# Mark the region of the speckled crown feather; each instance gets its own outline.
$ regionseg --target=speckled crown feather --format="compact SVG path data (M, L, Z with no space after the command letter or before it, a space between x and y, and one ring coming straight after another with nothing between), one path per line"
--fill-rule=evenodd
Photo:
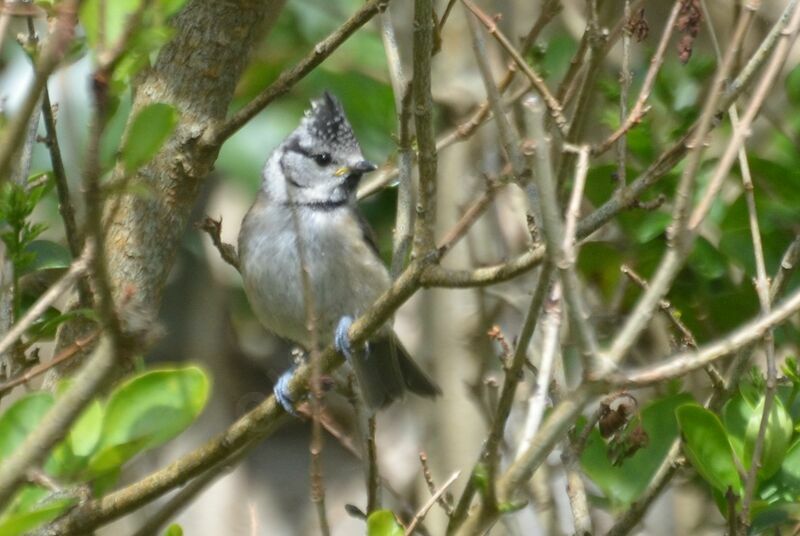
M337 98L326 90L321 98L311 100L311 109L306 111L303 122L309 133L311 135L326 144L346 149L354 149L358 150L359 146L352 128L345 115L343 107Z

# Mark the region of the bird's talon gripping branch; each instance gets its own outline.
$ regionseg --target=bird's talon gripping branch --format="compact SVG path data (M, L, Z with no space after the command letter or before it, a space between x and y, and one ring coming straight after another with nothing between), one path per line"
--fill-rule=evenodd
M296 407L295 402L289 392L289 384L295 371L295 367L291 367L279 377L273 388L273 392L276 398L276 400L286 412L296 417L299 417Z
M348 332L354 320L350 315L341 317L335 330L334 343L336 350L344 356L348 362L351 362L353 358L353 349L350 343Z

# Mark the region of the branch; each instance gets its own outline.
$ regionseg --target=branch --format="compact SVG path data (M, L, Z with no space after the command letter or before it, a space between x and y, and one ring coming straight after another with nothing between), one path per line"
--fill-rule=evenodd
M233 245L223 242L221 236L222 218L216 220L207 216L204 220L196 224L197 228L207 233L211 239L213 244L219 252L222 259L239 272L239 259L237 251Z
M778 271L773 279L770 289L770 300L774 301L777 296L782 293L800 263L800 235L798 235L789 246L782 257Z
M636 103L619 128L601 143L592 149L593 155L601 155L609 149L634 126L639 122L648 110L647 103L655 83L659 71L662 66L667 47L673 31L679 13L684 0L676 0L665 25L661 38L655 52L650 61L650 65L638 97ZM626 75L622 74L624 81Z
M562 106L552 94L542 78L531 68L509 40L497 27L494 21L469 0L461 0L464 4L487 29L490 34L496 39L512 58L516 64L529 79L533 86L543 99L560 132L566 137L568 126L568 120L564 117Z
M224 432L174 462L139 481L103 497L78 506L65 516L51 525L48 534L83 534L126 514L148 503L172 489L181 485L227 459L232 454L242 448L251 448L256 442L269 436L286 420L287 414L276 402L274 396L269 396L262 403L235 422ZM361 345L378 329L386 323L397 308L409 298L418 287L418 280L426 265L422 260L415 260L398 278L390 288L351 327L349 333L351 344L355 346ZM307 395L311 373L311 365L307 363L296 369L287 388L289 396L294 400L300 400ZM328 371L341 364L344 359L331 347L327 347L319 356L320 371Z
M433 35L434 30L432 17L433 7L432 0L415 0L414 5L413 40L413 78L412 82L413 108L418 149L419 187L417 206L417 216L414 235L413 255L420 256L433 251L435 247L434 236L434 228L436 221L437 155L433 124L433 102L431 92L431 63L434 40Z
M750 126L755 119L764 101L773 87L775 81L796 39L800 22L800 11L795 7L788 27L779 40L769 63L747 107L740 124L740 128L735 130L731 139L726 145L726 149L716 167L706 191L689 219L688 228L695 229L705 217L710 209L712 203L738 154L738 150L742 145L750 131ZM746 7L743 12L752 15L754 11Z
M66 431L87 404L92 400L98 389L112 373L115 367L116 356L109 338L103 337L80 371L76 374L68 390L59 396L58 401L45 415L38 425L0 466L0 504L6 504L13 494L25 480L26 473L36 465L42 462L55 444L63 438Z
M277 98L285 94L297 83L327 58L357 30L379 13L384 12L390 0L372 0L361 8L336 30L327 37L315 45L312 50L302 60L292 67L282 72L277 79L246 105L231 117L205 133L205 144L212 146L220 145Z
M622 373L613 373L607 378L611 382L626 387L636 387L648 385L684 375L735 351L763 337L767 331L787 320L800 309L800 289L778 305L767 315L758 317L722 338L701 347L695 351L682 352L670 358L659 364L638 368Z
M485 460L491 475L496 474L499 467L499 450L518 385L522 378L523 368L527 360L528 349L541 313L542 308L550 283L553 267L549 262L543 267L533 293L509 367L505 372L503 384L493 417L485 445L468 481L448 526L448 533L458 528L465 520L475 492L475 477L481 463ZM496 502L496 482L493 477L490 483L492 492ZM495 503L488 508L497 508Z
M0 340L0 355L6 352L47 309L66 292L70 289L75 282L86 273L94 253L92 245L87 245L84 249L83 254L72 263L69 269L62 277L37 299L37 300L16 323Z
M457 471L452 474L434 494L427 501L414 516L405 531L405 536L411 536L418 525L424 519L428 512L433 506L460 475L461 471Z
M34 76L31 88L27 92L20 109L4 129L4 134L0 143L0 184L7 180L14 156L25 139L24 132L28 127L30 118L38 105L41 94L51 73L57 68L73 37L78 4L77 0L68 0L59 4L55 23L46 43L40 52L34 67Z
M0 384L0 398L14 388L27 382L39 375L87 350L92 342L102 333L98 330L83 339L77 340L69 347L56 354L49 362L42 363L27 370L18 376Z

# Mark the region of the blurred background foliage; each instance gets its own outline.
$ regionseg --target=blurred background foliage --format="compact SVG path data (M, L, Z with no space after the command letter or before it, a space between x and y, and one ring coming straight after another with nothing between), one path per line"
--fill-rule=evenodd
M204 235L189 228L161 309L166 334L147 361L205 361L215 379L214 409L204 416L198 432L184 436L187 444L230 421L270 391L270 381L288 365L288 346L263 332L251 314L237 274L222 263ZM367 157L380 164L395 161L397 132L393 95L378 27L373 23L358 32L308 76L225 143L194 218L223 216L223 237L234 244L239 221L260 185L260 171L271 150L295 127L310 99L329 89L341 99ZM695 248L668 297L700 343L721 335L758 314L752 241L739 170L735 167L713 207ZM800 230L800 68L792 55L783 84L775 87L747 143L768 273L775 274L784 251ZM681 163L639 200L655 207L625 211L582 247L577 266L592 298L591 309L601 337L608 337L642 292L619 272L624 263L648 279L665 250L671 205L656 202L661 195L671 199L682 168ZM689 63L682 65L676 51L669 52L650 100L652 109L628 135L627 180L642 173L697 117L717 63L704 26ZM227 505L256 493L259 509L267 493L278 506L261 508L258 523L279 534L302 533L313 523L307 498L307 429L296 423L246 461L260 472L250 477L241 471L223 491ZM261 40L236 91L232 112L246 103L363 4L358 0L289 0L268 37ZM523 279L497 290L469 290L469 297L435 310L457 309L456 317L470 321L448 352L463 353L470 364L458 369L430 368L457 388L498 375L500 361L475 349L467 356L465 340L498 324L513 338L519 331L518 299L531 290ZM80 191L90 111L87 87L93 34L90 12L95 2L87 0L81 10L84 33L68 65L54 75L49 85L58 108L58 127L72 192ZM442 48L434 59L434 89L438 134L451 130L484 96L460 10L456 8L442 35ZM413 452L421 442L440 454L441 474L459 465L447 461L448 444L435 446L437 416L416 424L406 408L392 410L386 426L386 475L411 502L421 494ZM441 152L440 180L448 202L470 199L481 174L499 176L503 159L492 122L462 144ZM122 134L130 115L132 83L136 70L146 64L168 38L169 5L140 38L142 42L114 82L115 109L101 146L103 169L110 172L119 152ZM541 71L551 89L557 87L567 71L582 31L582 2L574 1L544 32L525 58ZM498 232L482 233L453 256L464 267L503 260L489 257L492 251L520 251L527 246L518 234L502 231L525 225L507 198L480 221ZM334 441L327 441L329 488L339 495L330 506L338 535L361 529L360 522L345 517L341 502L357 503L363 494L357 462ZM619 125L619 52L616 48L602 67L588 121L587 142L600 141ZM24 30L24 21L15 19L2 46L0 88L3 98L3 121L18 105L30 79L29 62L13 35ZM588 474L600 487L593 491L601 505L630 503L648 482L615 481L603 450L596 441L586 451ZM69 263L54 190L43 187L30 216L39 237L62 248L40 256L62 260L35 270L62 269ZM388 263L397 192L392 186L363 202L361 207L377 231L382 252ZM648 2L646 14L653 35L633 46L631 98L637 95L669 3ZM612 197L617 183L614 153L593 160L587 181L585 213ZM483 2L487 11L505 13L499 22L508 36L524 35L540 3L507 1ZM408 306L401 325L412 315L410 344L432 359L442 347L424 339L426 316L438 294L432 293ZM712 136L699 179L701 193L731 131L725 121ZM482 436L470 432L483 427L479 408L463 413L478 424L465 426L463 451L453 459L473 460ZM392 11L408 65L411 29L409 3L393 2ZM689 395L670 392L643 411L662 419ZM647 363L664 354L664 342L649 338L633 352L632 362ZM713 23L724 40L731 28L727 1L712 2ZM777 348L795 349L800 338L796 322L776 329ZM648 432L661 447L679 432L672 418ZM49 171L51 166L44 144L35 144L31 175ZM611 26L620 18L621 2L601 2L601 23ZM696 529L718 528L719 516L708 521L702 512L680 526ZM147 471L183 448L175 447L158 457L138 461L138 472ZM761 13L760 31L774 21L779 1ZM701 401L704 387L689 379L681 385ZM499 50L492 50L498 74L506 62ZM21 308L42 290L32 285ZM447 397L470 399L464 392L448 392ZM41 331L40 338L53 338L54 329ZM226 521L243 515L241 504ZM204 514L198 505L185 518ZM787 287L800 286L797 273ZM387 447L394 441L400 454ZM80 214L80 196L73 195ZM751 46L764 32L756 31Z

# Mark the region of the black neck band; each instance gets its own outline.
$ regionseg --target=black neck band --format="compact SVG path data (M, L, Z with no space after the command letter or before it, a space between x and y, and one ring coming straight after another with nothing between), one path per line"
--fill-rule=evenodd
M303 202L285 201L281 205L288 207L304 207L312 210L325 211L331 211L346 206L348 203L347 199L342 199L340 200L316 201Z

